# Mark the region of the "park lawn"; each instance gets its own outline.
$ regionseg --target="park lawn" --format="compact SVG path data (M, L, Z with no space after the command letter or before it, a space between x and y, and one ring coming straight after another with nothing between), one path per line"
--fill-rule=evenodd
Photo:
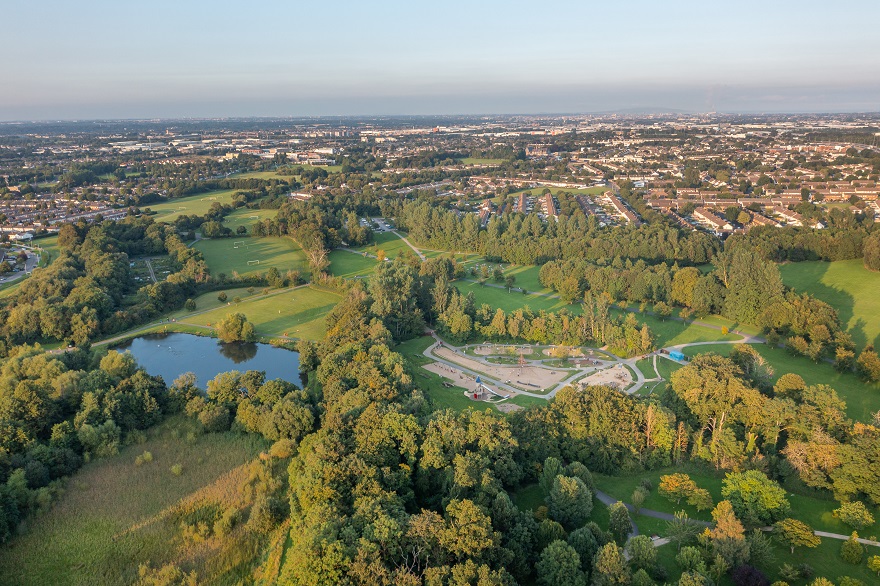
M526 395L517 395L507 400L509 402L515 404L527 409L533 406L538 406L547 404L547 399L539 398Z
M255 298L262 297L262 289L256 290L252 293L248 292L248 288L243 287L225 289L213 291L199 295L193 299L196 304L195 312L201 312L223 307L227 307L233 298L238 297L244 301L248 301L251 297ZM184 319L194 313L185 309L181 309L171 313L167 317L172 319L179 320ZM221 301L217 298L221 292L226 293L227 297L227 301Z
M329 271L333 275L345 278L351 278L364 277L372 274L377 266L378 262L375 258L367 257L345 250L335 250L330 252L329 257L330 262Z
M829 532L847 535L851 534L853 528L845 524L834 516L833 511L840 507L840 503L832 499L831 495L827 494L828 499L812 496L808 496L789 492L788 497L793 512L793 516L804 522L814 529ZM880 536L880 509L868 503L864 503L875 519L875 523L858 531L860 537L876 540L875 537Z
M219 190L206 192L186 197L169 199L163 202L144 206L144 210L149 209L154 213L151 217L157 222L172 222L182 215L196 215L201 216L208 212L212 204L216 202L223 204L231 204L233 194L243 190L235 189Z
M381 232L375 234L374 242L368 245L359 247L352 249L361 252L366 252L375 256L379 250L383 251L387 259L395 259L401 252L406 251L412 254L416 254L404 241L395 234L391 232Z
M576 305L566 305L560 299L547 297L543 295L531 294L525 294L517 292L508 292L506 288L502 288L490 286L482 286L477 282L459 281L455 284L463 296L470 292L474 292L475 302L477 307L485 303L494 308L500 308L507 313L529 306L535 313L541 310L550 311L558 311L563 308L567 308L573 312L580 313L580 307Z
M711 471L687 463L681 466L656 470L629 476L610 476L597 473L593 474L595 486L614 498L628 503L632 503L632 495L636 488L640 486L643 479L649 480L653 487L641 508L673 514L678 511L683 510L693 519L711 521L711 511L698 511L683 500L678 504L660 495L658 488L661 476L680 472L688 474L700 488L706 488L711 494L714 502L721 500L721 489L723 474L716 475Z
M257 333L264 336L273 336L312 340L321 340L326 332L325 318L341 298L339 294L312 287L300 287L266 295L257 295L236 304L229 299L229 305L220 307L207 312L181 317L179 323L212 328L229 313L238 312L243 313L254 326Z
M829 304L837 310L841 323L852 336L858 348L862 348L868 344L880 345L880 273L870 271L865 268L861 259L834 262L810 261L782 264L779 268L785 284L802 293L808 293Z
M860 565L852 565L843 561L840 555L840 546L844 541L823 537L819 546L813 549L801 547L796 549L792 555L789 548L773 540L773 548L776 558L775 562L769 567L761 568L771 581L780 580L778 569L785 563L796 567L802 564L809 564L815 571L815 576L829 578L833 583L837 583L838 579L845 576L859 579L865 584L878 584L877 574L869 571L866 564L865 559L874 555L880 555L880 548L865 546L865 557Z
M816 363L804 356L794 356L783 349L765 344L753 344L755 348L774 369L774 382L782 375L788 373L798 374L810 385L825 384L834 388L847 405L847 415L852 419L864 422L872 420L872 414L880 409L880 383L866 383L851 372L839 373L831 364L823 362ZM689 356L710 352L725 355L729 354L734 345L720 345L691 346L684 351Z
M551 293L554 292L540 283L539 277L540 267L535 265L508 265L503 271L505 276L512 275L515 279L514 287L523 288L530 292Z
M727 327L730 332L736 331L740 333L754 336L758 336L762 334L761 328L748 324L739 323L719 315L710 315L697 318L702 322L720 327Z
M240 226L244 226L248 229L248 234L252 233L252 227L256 222L268 219L274 219L277 215L278 211L273 209L252 209L244 207L236 210L223 218L223 224L235 233Z
M43 267L47 266L59 256L60 252L60 248L58 244L58 235L56 234L51 236L35 239L31 242L31 246L42 248L46 254L41 257L39 266Z
M638 370L642 372L646 379L655 378L659 376L654 367L653 361L653 357L649 357L638 360L635 365Z
M236 237L200 240L193 246L202 252L212 274L216 276L220 274L231 275L235 272L242 276L264 273L274 266L284 276L288 270L297 270L305 277L308 273L308 263L304 252L294 240L285 236L278 237L242 238Z
M146 442L123 447L117 455L87 463L66 482L66 488L51 509L32 518L23 534L11 540L0 552L0 580L4 585L131 584L137 580L138 564L150 562L160 565L175 560L181 553L178 526L162 516L186 498L206 487L223 488L230 477L241 475L232 473L257 457L266 444L258 435L233 433L201 434L197 423L182 417L175 417L146 431ZM152 453L153 461L136 467L135 458L146 450ZM183 473L177 476L169 470L173 464L182 464Z

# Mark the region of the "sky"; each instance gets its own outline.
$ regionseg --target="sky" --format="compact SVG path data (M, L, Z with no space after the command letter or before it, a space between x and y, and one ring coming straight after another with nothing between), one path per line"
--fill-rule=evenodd
M795 1L619 0L609 2L542 0L347 1L107 0L2 0L3 44L0 54L0 120L427 114L587 113L626 110L677 110L693 112L827 112L880 111L880 0Z

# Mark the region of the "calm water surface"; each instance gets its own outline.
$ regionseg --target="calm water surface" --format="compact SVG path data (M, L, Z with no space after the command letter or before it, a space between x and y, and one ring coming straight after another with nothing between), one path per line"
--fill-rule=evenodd
M266 344L248 343L223 344L212 338L180 333L152 334L139 337L116 348L119 352L130 351L139 364L151 375L161 375L169 386L180 375L187 372L195 373L200 388L204 389L207 383L219 373L235 370L243 372L249 370L265 371L267 380L280 378L300 386L298 353Z

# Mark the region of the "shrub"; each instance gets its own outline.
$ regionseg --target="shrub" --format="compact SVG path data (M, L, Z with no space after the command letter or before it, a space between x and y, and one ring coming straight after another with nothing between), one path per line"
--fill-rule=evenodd
M766 575L756 568L748 564L744 564L736 568L731 575L732 580L736 586L770 586L770 582Z
M861 543L857 541L858 537L857 533L853 532L848 540L841 545L840 552L842 558L845 562L856 565L861 563L864 555L865 549Z
M856 529L862 529L874 524L875 520L873 516L860 500L841 504L840 508L834 510L834 516L838 518L844 523Z
M153 456L151 452L147 451L145 451L142 455L144 462L148 463L153 461Z
M196 308L196 304L194 300L190 298L185 301L185 305L184 306L187 311L194 311Z
M224 292L220 292L217 298L220 302L226 302L228 298L227 294Z
M176 476L180 476L181 475L183 471L183 467L181 464L177 463L177 464L172 465L170 469L172 473Z

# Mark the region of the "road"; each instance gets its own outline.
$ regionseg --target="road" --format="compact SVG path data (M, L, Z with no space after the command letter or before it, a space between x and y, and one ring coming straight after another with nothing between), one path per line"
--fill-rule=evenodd
M40 255L34 252L30 252L25 263L24 271L20 271L4 277L0 277L0 284L12 283L28 275L38 266L40 259Z

